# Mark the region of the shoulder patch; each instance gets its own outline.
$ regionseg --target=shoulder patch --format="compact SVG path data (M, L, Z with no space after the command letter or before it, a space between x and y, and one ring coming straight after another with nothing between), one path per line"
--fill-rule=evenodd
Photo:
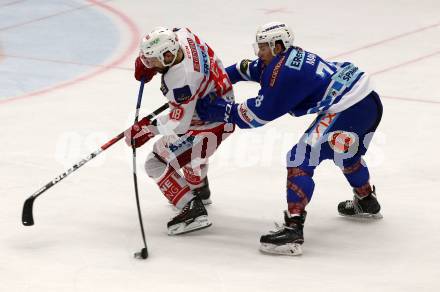
M187 101L191 98L192 94L190 89L188 85L186 85L180 88L173 89L174 98L177 103L183 103Z
M190 47L190 49L193 59L193 66L195 71L200 72L200 61L198 55L198 54L195 43L194 42L191 38L187 38L187 41Z
M291 51L285 65L290 68L297 70L301 70L305 57L305 51L300 48L297 47Z

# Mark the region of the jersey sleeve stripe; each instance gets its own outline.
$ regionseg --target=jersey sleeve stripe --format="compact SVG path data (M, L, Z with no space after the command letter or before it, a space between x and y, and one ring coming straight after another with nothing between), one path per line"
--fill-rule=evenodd
M238 115L240 119L251 127L258 127L262 126L268 122L259 118L249 109L245 103L241 103L238 107Z

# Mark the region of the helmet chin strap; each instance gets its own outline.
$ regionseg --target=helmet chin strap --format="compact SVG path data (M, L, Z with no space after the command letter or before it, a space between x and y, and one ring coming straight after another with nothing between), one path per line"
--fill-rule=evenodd
M269 42L269 46L272 54L272 56L276 56L275 50L276 44L275 46L275 42Z

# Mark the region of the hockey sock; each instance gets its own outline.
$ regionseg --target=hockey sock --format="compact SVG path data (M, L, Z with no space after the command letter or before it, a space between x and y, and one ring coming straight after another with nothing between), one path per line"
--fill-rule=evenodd
M310 174L299 168L295 167L288 167L287 186L287 196L288 210L290 214L301 214L304 210L306 206L311 199L313 192L315 184L312 178L313 172Z
M204 180L207 175L207 172L208 168L206 164L202 164L202 165L196 167L192 167L189 165L183 167L183 171L185 179L192 191L193 190L199 188L203 186L204 186L205 182Z
M356 188L354 188L354 191L358 197L362 198L367 196L373 192L373 190L369 182L366 183L366 184L360 187Z
M155 180L165 197L175 206L180 209L184 207L193 197L193 195L186 181L175 169L168 165L163 161L154 153L150 153L146 161L145 165L145 169L149 177Z
M370 179L368 168L363 164L362 158L352 165L343 169L343 173L346 178L357 194L361 197L365 196L371 193L372 189L369 183L369 177Z

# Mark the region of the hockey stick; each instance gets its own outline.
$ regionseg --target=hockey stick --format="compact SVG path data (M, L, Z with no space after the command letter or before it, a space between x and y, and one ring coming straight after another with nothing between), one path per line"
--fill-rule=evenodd
M124 132L122 132L103 145L97 150L88 155L87 157L79 161L66 171L60 175L56 177L50 182L38 190L27 199L26 200L23 206L22 221L23 225L28 226L34 225L33 212L33 206L35 199L66 177L97 156L108 148L113 145L124 137ZM151 120L170 106L168 104L164 104L159 108L152 113L146 117Z
M137 176L136 157L136 149L134 141L134 137L131 137L132 152L133 172L133 176L135 195L136 200L137 210L140 226L144 246L141 251L134 253L134 257L138 259L146 259L148 256L148 251L143 223L139 197L138 188ZM141 83L138 96L135 115L134 124L138 123L139 112L141 104L143 93L144 86L145 82L142 79Z

